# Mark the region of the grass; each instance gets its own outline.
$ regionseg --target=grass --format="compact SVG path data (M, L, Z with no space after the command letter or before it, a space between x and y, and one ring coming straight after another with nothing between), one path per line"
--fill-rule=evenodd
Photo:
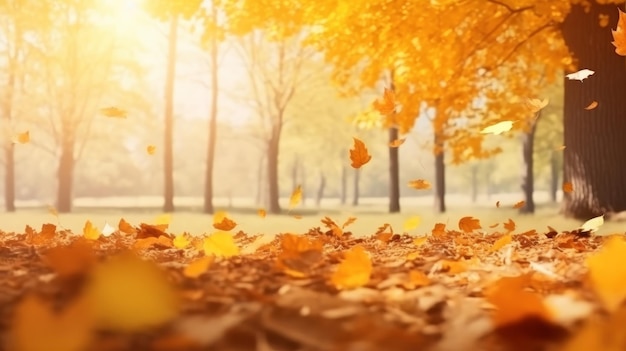
M558 206L545 203L539 205L535 215L522 215L510 205L513 201L508 201L497 209L492 202L483 201L477 204L471 204L466 201L449 202L449 211L443 214L436 214L426 201L403 201L403 212L398 214L386 213L386 199L364 199L362 206L355 207L332 204L320 210L308 207L298 207L288 214L274 215L268 214L266 218L259 218L256 207L248 206L240 206L230 209L222 207L238 225L236 229L251 234L303 233L314 227L322 226L320 219L327 215L340 224L351 216L357 217L357 221L348 228L356 235L370 235L376 232L377 228L385 223L390 223L396 232L404 232L403 224L410 217L417 215L422 219L418 228L410 231L411 234L421 235L429 232L437 222L445 223L449 229L458 229L458 219L465 216L472 216L479 219L485 231L496 231L502 226L489 230L490 225L512 219L516 224L518 232L534 229L540 232L547 231L548 224L558 230L572 230L582 225L581 221L564 218L558 214ZM73 213L59 214L58 225L80 234L87 219L101 229L106 222L115 227L122 217L132 224L152 223L159 214L158 203L154 206L114 207L101 204L94 206L77 206ZM170 226L170 232L177 234L185 231L195 235L212 232L212 216L201 213L197 206L179 206L179 211L172 214ZM0 228L5 231L23 232L26 224L38 229L45 223L57 223L57 218L49 213L47 208L39 208L21 209L14 213L0 213ZM597 233L601 235L626 232L626 223L606 222ZM293 215L302 215L301 219L296 219Z

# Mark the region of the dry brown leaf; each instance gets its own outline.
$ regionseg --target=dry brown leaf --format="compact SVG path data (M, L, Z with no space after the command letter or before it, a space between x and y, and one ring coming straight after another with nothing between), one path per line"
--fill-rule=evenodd
M509 233L514 231L516 227L516 226L515 222L511 219L509 219L507 223L506 221L503 225L503 226Z
M526 203L526 202L522 200L523 201L520 201L514 204L513 207L515 209L519 209L524 207Z
M356 169L361 167L370 161L372 156L369 154L364 142L356 138L353 138L354 142L354 148L350 150L350 160L352 161L351 166Z
M481 229L481 226L479 220L470 216L465 216L467 217L462 217L459 221L459 229L466 233L470 233L477 229Z
M599 104L596 100L592 101L589 105L585 107L585 110L592 110L596 108Z

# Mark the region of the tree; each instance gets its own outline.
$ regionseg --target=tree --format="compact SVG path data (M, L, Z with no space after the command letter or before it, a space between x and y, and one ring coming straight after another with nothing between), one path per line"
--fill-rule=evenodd
M626 148L626 121L623 117L626 110L626 100L622 94L626 89L626 71L624 67L624 58L617 55L611 42L610 29L618 21L618 11L615 4L623 5L624 1L587 1L573 5L562 26L564 38L575 59L577 68L587 68L595 71L594 75L583 81L565 80L564 97L564 180L572 183L574 191L565 194L563 212L567 216L584 219L607 213L616 213L626 210L626 166L626 156L623 152ZM598 107L591 110L584 109L593 101L599 101Z

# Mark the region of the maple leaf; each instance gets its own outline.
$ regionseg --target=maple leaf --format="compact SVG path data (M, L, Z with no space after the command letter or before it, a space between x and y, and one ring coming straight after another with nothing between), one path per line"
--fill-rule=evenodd
M445 231L446 225L443 223L436 223L434 226L434 227L431 232L434 237L441 237L445 236L446 232Z
M571 80L578 80L582 82L585 79L589 77L595 73L594 71L587 69L583 69L576 72L572 73L566 75L567 78Z
M356 245L344 253L345 258L339 265L331 277L332 284L339 290L351 289L361 287L365 285L369 282L373 267L371 259L367 251L360 245Z
M484 128L479 132L483 134L488 134L499 135L509 131L512 127L514 122L510 121L502 121L490 126Z
M280 245L282 251L278 257L276 263L277 268L287 275L297 278L302 278L306 277L314 266L323 259L322 251L323 243L317 239L313 241L306 237L290 234L285 234L280 236Z
M183 271L183 275L190 278L196 278L200 276L205 273L214 261L216 256L205 256L200 258L193 261L186 266Z
M137 229L127 222L124 218L120 218L120 220L118 224L118 227L119 231L129 235L133 235L137 233Z
M390 115L394 113L396 109L395 93L391 89L385 88L384 90L383 97L374 101L373 104L374 109L381 113L383 115Z
M110 106L112 107L108 107L102 108L100 110L103 115L107 117L116 118L122 118L122 119L127 117L127 113L126 111L116 107Z
M188 246L189 246L191 242L189 234L185 232L185 233L175 236L175 237L172 241L172 245L176 248L180 249L184 249Z
M146 153L147 151L148 155L154 155L156 152L156 146L154 145L148 145L146 148Z
M298 185L293 191L290 197L289 204L289 208L290 210L294 208L301 202L302 198L302 189L301 185Z
M570 193L574 191L573 186L571 182L564 182L562 186L562 189L564 193Z
M589 281L595 293L598 297L601 303L609 312L613 313L623 304L626 299L626 267L623 263L626 252L626 242L617 235L608 239L603 245L599 252L589 257L585 262L588 269L588 273Z
M326 226L326 227L332 231L335 236L340 237L343 235L343 228L340 228L332 219L327 216L320 221Z
M491 252L495 252L500 250L501 249L505 246L512 242L512 238L511 234L506 234L498 239L492 246L489 251Z
M618 55L622 56L626 56L626 14L622 10L618 8L619 13L619 17L616 30L612 30L612 34L614 41L611 43L616 47L615 51Z
M360 168L362 166L367 163L371 160L371 154L370 156L364 142L356 138L353 138L354 142L354 149L350 149L350 160L352 161L351 166L356 169Z
M87 220L83 228L83 236L87 239L92 240L96 240L100 237L101 233L98 229L97 227L93 226L94 225L90 222L92 221Z
M239 254L239 248L236 244L232 235L228 232L218 231L209 236L204 239L203 248L206 255L213 255L223 257L231 257Z
M143 260L131 253L127 252L113 257L95 267L85 288L85 293L91 303L96 318L97 324L103 328L114 331L125 331L129 332L140 331L166 323L177 315L180 303L177 292L169 282L164 272L154 263Z
M515 222L511 219L509 218L508 222L504 223L503 226L508 232L510 232L514 231L516 227Z
M410 180L408 184L409 187L419 190L424 190L431 189L431 185L428 181L421 179L418 179L414 180Z
M389 147L394 148L396 148L403 144L405 142L405 138L400 138L402 139L396 139L389 143Z
M466 233L470 233L476 229L481 229L481 226L479 220L474 218L470 216L465 216L467 217L462 217L459 221L459 229Z
M524 207L525 205L525 201L520 201L516 203L513 206L514 209L519 209Z

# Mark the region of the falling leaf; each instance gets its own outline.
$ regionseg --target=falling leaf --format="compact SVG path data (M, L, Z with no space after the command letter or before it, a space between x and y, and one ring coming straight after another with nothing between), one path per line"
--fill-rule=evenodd
M344 253L345 257L331 277L332 284L339 290L351 289L361 287L365 285L369 282L373 267L370 256L366 250L360 245L356 245Z
M421 222L421 217L417 216L413 216L409 218L404 222L404 230L408 232L417 228Z
M341 237L343 234L343 228L339 227L330 217L326 216L321 221L325 226L326 227L332 231L333 235L337 237Z
M489 228L493 228L492 229L497 227L497 225L498 227L500 223L495 223L491 225L489 225Z
M511 234L506 234L501 237L497 240L496 240L492 246L489 251L491 252L495 252L500 250L505 246L511 243L512 242L512 238Z
M90 222L92 221L87 220L83 228L83 236L87 239L92 240L96 240L100 237L101 233L98 229L97 227L93 226L94 225Z
M312 240L307 237L291 234L284 234L280 236L280 242L281 252L277 258L276 263L277 268L284 273L292 277L299 278L303 278L309 275L311 269L323 259L322 251L324 243L319 240Z
M214 255L220 257L224 257L228 258L239 254L239 248L236 244L233 237L230 233L222 231L218 231L209 236L204 239L203 248L206 255Z
M486 300L496 308L492 317L494 324L496 328L505 326L520 322L528 318L534 317L546 321L551 321L552 317L548 308L544 305L540 295L525 290L530 283L530 275L527 274L515 277L505 277L500 279L487 289L485 293Z
M229 231L235 228L237 224L237 223L227 217L223 217L220 222L214 222L212 226L216 229L225 231Z
M512 127L514 122L510 121L503 121L487 127L481 130L482 135L483 134L488 134L499 135L509 131Z
M95 331L94 321L88 300L81 297L67 304L63 310L57 311L53 306L34 294L28 294L16 305L11 322L6 325L10 328L8 335L10 350L15 351L44 351L48 350L63 351L78 351L87 350Z
M121 218L118 224L118 229L122 232L126 234L133 235L137 232L135 228L131 225L123 218Z
M116 118L122 118L122 119L127 117L127 112L119 108L111 106L112 107L108 107L102 108L100 110L103 115L107 117Z
M289 204L289 208L292 209L300 203L302 199L302 190L301 185L298 185L293 191L291 195L290 196Z
M403 144L405 142L405 138L400 138L402 139L396 139L389 143L389 147L394 148L396 148Z
M497 201L496 204L496 208L499 208L500 206L500 201Z
M367 163L371 160L371 154L370 156L364 142L356 138L353 138L354 142L354 149L350 149L350 160L352 161L351 166L356 169L360 168L362 166Z
M260 218L265 218L267 214L265 209L258 209L257 213Z
M54 206L48 206L48 212L52 215L58 219L59 215L58 212Z
M564 145L562 145L557 147L556 146L555 151L561 151L565 150L566 146Z
M562 189L564 193L570 193L574 191L573 186L571 182L564 182L562 186Z
M592 233L597 231L604 223L604 215L599 215L601 216L598 216L588 220L582 224L579 228L580 229L584 232L590 232Z
M509 218L508 222L504 223L503 226L508 232L510 232L514 231L516 227L515 222L511 219Z
M420 190L426 190L431 188L431 184L427 181L422 179L415 179L417 180L413 180L409 181L408 186L415 189Z
M520 201L516 203L513 206L514 209L519 209L524 207L526 202L524 201Z
M396 109L395 94L392 89L385 88L384 90L383 97L374 101L373 104L374 109L375 109L383 115L389 115L394 113Z
M216 256L205 256L195 260L190 263L184 268L183 272L184 276L191 278L196 278L200 276L205 273L214 261Z
M16 142L21 144L25 144L30 142L30 136L29 131L24 131L26 132L18 133L15 138Z
M621 308L615 313L604 318L589 318L581 328L577 328L575 333L565 341L563 345L554 351L574 351L591 350L614 351L621 351L626 350L626 333L622 330L626 324L626 308Z
M459 221L459 227L463 232L470 233L476 229L481 229L481 226L479 220L474 218L470 216L465 216L467 217L462 217Z
M98 325L107 330L132 332L145 330L168 322L178 314L179 302L177 291L170 283L165 273L154 263L145 261L130 253L122 253L107 260L94 268L85 290L92 304Z
M355 217L348 217L344 223L342 224L341 228L344 229L355 222L358 219Z
M587 69L583 69L576 72L572 73L566 75L567 78L571 80L578 80L582 82L585 79L589 77L595 73L594 71Z
M391 233L392 236L393 234L393 230L392 226L388 223L384 223L383 225L378 228L375 234L388 233L386 232Z
M154 155L156 151L156 146L154 145L148 145L146 148L146 153L147 151L148 155Z
M96 257L92 249L84 239L82 240L79 239L66 246L58 246L51 249L43 254L43 261L58 274L61 278L79 276L85 274L96 262Z
M609 312L615 312L624 302L626 298L626 265L624 265L624 257L626 257L626 242L619 236L613 236L606 241L599 252L587 258L586 263L590 284L603 305Z
M622 56L626 56L626 14L622 10L618 8L619 13L619 17L616 30L612 30L612 34L614 41L611 43L616 47L615 51L618 55Z
M609 24L610 19L609 15L605 14L599 14L598 17L598 23L601 28L604 28L608 26Z
M591 110L595 109L598 105L599 104L598 101L594 101L596 100L592 101L589 105L585 107L585 110Z
M544 108L549 104L549 99L537 99L533 98L527 100L527 105L531 110L534 114L540 111Z

